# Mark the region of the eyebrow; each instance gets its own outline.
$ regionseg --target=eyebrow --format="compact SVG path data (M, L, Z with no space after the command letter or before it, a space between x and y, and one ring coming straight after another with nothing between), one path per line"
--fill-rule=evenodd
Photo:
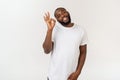
M60 12L62 11L61 10L55 13L56 18L57 17L59 17L61 13L62 14L62 12L67 12L65 11Z

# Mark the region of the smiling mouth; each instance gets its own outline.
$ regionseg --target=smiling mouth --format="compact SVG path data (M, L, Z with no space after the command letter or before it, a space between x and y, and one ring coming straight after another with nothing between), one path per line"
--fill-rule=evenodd
M68 22L69 21L68 17L64 17L63 20L63 22Z

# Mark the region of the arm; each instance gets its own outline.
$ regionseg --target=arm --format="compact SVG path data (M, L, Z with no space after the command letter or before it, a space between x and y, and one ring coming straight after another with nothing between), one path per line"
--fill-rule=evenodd
M79 47L80 51L80 53L77 67L75 72L72 73L68 78L68 80L77 80L77 79L81 72L86 58L87 45L84 45Z
M54 42L53 44L51 37L52 39L52 30L48 30L46 36L45 40L43 44L43 48L45 53L50 53L50 52L53 48Z
M78 62L78 65L76 71L78 74L79 76L81 72L86 58L87 46L88 45L84 45L79 47L80 49L80 54Z
M49 53L53 48L53 44L54 44L52 41L52 32L55 25L55 21L56 22L54 19L50 18L50 16L49 11L46 15L45 13L44 19L46 23L48 28L45 40L43 44L43 48L45 53Z

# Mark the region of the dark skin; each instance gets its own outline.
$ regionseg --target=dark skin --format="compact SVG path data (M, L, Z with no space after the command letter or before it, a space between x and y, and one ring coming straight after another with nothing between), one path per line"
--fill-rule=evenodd
M45 40L43 44L43 48L45 53L47 54L51 52L53 48L54 44L54 41L53 43L51 37L52 39L52 32L56 22L57 19L57 21L63 25L63 26L68 28L73 27L74 23L71 23L69 12L65 9L63 8L58 8L55 12L55 16L56 20L55 19L51 18L49 12L47 13L45 13L44 19L46 23L48 28ZM81 45L83 46L79 46L80 52L80 53L78 61L78 65L77 66L76 71L75 71L69 75L68 79L66 80L77 80L82 70L86 57L87 45Z
M51 39L52 37L52 32L56 22L54 19L50 18L50 16L49 12L47 13L45 13L44 19L46 23L48 28L45 40L43 44L43 48L45 53L47 54L50 53L50 52L53 48L54 43L53 43Z

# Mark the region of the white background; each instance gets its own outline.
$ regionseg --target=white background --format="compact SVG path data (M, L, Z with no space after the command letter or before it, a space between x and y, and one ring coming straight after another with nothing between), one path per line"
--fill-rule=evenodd
M49 64L50 55L45 55L42 48L42 44L44 40L47 28L45 23L43 19L44 12L50 11L50 12L53 17L54 10L58 7L62 6L66 8L71 13L72 21L76 23L85 27L86 31L87 31L89 40L88 45L87 59L82 72L79 78L79 80L120 80L120 1L118 0L0 0L0 80L46 80L47 72Z

